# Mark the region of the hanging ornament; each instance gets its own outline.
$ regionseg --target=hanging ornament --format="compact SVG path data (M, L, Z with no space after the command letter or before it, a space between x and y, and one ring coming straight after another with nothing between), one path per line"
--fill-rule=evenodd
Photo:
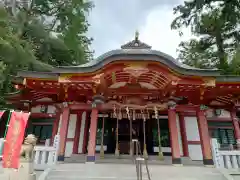
M145 125L146 121L146 117L143 111L142 109L141 112L143 120L143 128L144 142L143 155L146 160L148 157L147 149L146 140L146 123Z
M156 105L154 108L155 115L155 119L158 119L158 111Z
M117 118L116 107L116 105L114 103L113 110L113 114L114 118Z
M137 111L133 110L133 120L136 120L136 112Z
M128 107L126 107L127 118L130 120L130 112Z
M118 116L120 121L122 118L122 113L120 108L119 110L119 115Z

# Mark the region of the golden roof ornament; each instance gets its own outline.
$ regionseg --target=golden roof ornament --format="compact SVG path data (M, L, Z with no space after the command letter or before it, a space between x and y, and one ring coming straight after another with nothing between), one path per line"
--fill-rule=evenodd
M139 39L139 32L140 31L136 30L135 35L135 41L138 41Z
M135 38L131 41L121 46L122 49L151 49L151 46L150 46L145 43L140 41L139 38L139 31L136 31L135 34Z

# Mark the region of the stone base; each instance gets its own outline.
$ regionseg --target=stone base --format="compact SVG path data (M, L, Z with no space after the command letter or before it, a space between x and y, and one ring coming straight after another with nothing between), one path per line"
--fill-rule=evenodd
M214 164L213 159L203 159L203 164L206 166L213 166Z
M59 155L58 157L58 161L64 161L64 155Z
M182 165L182 163L181 158L172 158L172 164L175 165Z
M34 163L30 162L26 161L27 162L20 162L20 166L19 169L9 169L5 168L4 170L4 174L7 179L6 180L36 180L36 174L34 173L33 164ZM6 179L2 179L4 180Z
M87 156L86 159L87 162L95 162L95 158L96 160L95 156Z

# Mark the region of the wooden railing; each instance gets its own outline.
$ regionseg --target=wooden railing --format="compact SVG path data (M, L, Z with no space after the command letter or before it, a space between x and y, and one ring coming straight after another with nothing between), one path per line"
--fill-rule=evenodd
M214 163L216 168L236 169L240 168L240 150L222 150L221 151L220 146L217 140L218 139L212 139L211 144L212 142L212 152Z
M57 160L57 155L59 147L59 144L60 140L59 135L56 135L54 139L53 146L50 146L50 139L46 140L45 145L43 146L35 146L34 149L34 169L37 170L44 170L56 164Z

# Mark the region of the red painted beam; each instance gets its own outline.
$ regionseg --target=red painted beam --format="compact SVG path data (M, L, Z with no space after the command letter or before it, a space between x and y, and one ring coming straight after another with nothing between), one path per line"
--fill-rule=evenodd
M40 113L31 113L30 117L35 118L54 118L57 116L54 114Z
M199 105L177 105L176 107L176 111L178 112L193 111L197 111L195 110L199 109Z
M121 88L113 89L109 89L105 91L106 94L111 95L152 95L150 96L159 95L157 96L161 95L161 91L157 90L152 90L141 88L133 88L123 87L119 87Z

